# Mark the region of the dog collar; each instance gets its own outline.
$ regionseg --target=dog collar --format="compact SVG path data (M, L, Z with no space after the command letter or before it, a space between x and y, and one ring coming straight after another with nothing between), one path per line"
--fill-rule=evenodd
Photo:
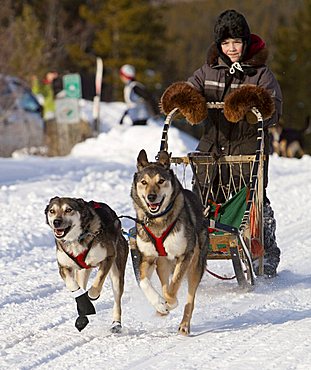
M94 240L95 236L99 233L94 233L87 231L83 233L78 237L77 241L79 242L79 243L83 241L86 237L91 236L92 236Z
M169 212L172 208L174 203L174 199L167 207L165 210L159 213L154 215L148 212L147 214L147 218L150 219L154 219L162 216Z

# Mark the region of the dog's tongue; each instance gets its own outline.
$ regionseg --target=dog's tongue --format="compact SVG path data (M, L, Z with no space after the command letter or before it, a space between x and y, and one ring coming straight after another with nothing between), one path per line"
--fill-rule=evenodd
M154 204L149 204L149 207L151 211L155 211L159 208L160 204L161 203L152 203Z

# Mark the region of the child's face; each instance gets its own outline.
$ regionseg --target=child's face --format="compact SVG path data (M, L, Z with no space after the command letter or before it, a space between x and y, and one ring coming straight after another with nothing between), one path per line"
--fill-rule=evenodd
M238 62L242 54L243 48L243 43L242 39L238 38L234 39L230 38L225 40L221 43L222 52L230 58L231 62Z

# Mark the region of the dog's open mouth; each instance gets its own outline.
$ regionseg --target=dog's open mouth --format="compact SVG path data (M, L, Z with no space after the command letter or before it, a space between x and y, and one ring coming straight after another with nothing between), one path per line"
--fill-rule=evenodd
M164 200L164 198L160 201L162 202L156 203L148 203L147 201L147 203L150 213L157 213L161 207L162 204Z
M68 233L71 228L71 226L66 227L68 228L55 228L54 230L54 234L56 238L62 238Z

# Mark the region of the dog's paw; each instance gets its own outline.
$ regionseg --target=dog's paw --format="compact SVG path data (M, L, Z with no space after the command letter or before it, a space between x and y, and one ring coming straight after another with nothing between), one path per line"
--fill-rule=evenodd
M169 308L166 301L161 297L159 297L158 302L155 303L154 306L157 312L162 315L167 315L169 312Z
M146 297L150 303L156 310L159 313L165 315L169 313L169 312L166 300L153 288L151 284L149 279L145 278L140 281L140 286Z
M88 324L89 322L88 318L85 316L80 316L76 319L75 326L78 330L79 332L83 330Z
M174 309L178 306L179 303L177 298L173 299L175 300L167 300L167 306L170 311Z
M186 324L181 324L178 329L178 334L180 334L184 336L188 336L190 334L190 330L189 326L185 325Z
M88 291L88 298L92 301L93 301L97 300L100 296L101 295L96 292L94 295L94 290L93 292L91 287Z
M93 301L98 299L100 296L100 291L92 286L88 291L88 295L89 299Z
M120 333L122 329L121 322L117 321L113 321L111 326L110 331L113 333Z

